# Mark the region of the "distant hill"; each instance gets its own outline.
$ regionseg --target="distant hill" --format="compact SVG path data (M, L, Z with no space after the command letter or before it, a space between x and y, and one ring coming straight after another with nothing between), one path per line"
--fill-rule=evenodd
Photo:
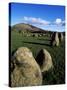
M13 31L14 29L17 30L23 30L24 32L24 30L32 32L43 32L45 31L37 27L33 26L29 24L19 23L21 24L17 24L11 27Z
M14 25L11 27L11 30L17 30L28 31L34 33L53 33L53 31L48 30L44 30L42 29L29 24L21 23ZM63 33L65 33L64 31ZM10 26L9 27L10 29Z

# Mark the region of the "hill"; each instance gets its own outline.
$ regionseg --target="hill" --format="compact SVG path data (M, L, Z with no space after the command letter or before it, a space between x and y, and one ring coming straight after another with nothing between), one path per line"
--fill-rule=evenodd
M16 24L12 26L13 27L9 26L9 30L11 28L11 30L12 30L25 31L33 33L50 33L50 34L54 32L55 32L57 31L44 30L35 26L28 24L22 23L18 23L20 24ZM65 32L62 33L65 34Z
M32 25L23 23L19 23L19 24L14 25L10 28L13 30L17 30L28 31L34 33L43 33L50 32L52 31L44 30L42 29Z

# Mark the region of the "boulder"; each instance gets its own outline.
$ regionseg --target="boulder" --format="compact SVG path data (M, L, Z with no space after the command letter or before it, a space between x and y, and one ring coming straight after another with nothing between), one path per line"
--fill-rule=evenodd
M57 31L56 33L55 31L52 35L51 41L51 45L54 46L59 46L59 39Z
M14 87L26 86L30 86L41 85L42 83L42 74L39 66L35 60L32 54L32 53L28 48L24 47L20 47L15 53L13 57L13 59L15 67L13 71L11 73L11 86Z
M49 69L53 68L53 64L51 56L49 52L45 49L41 49L36 58L37 63L39 64L42 72L48 71Z

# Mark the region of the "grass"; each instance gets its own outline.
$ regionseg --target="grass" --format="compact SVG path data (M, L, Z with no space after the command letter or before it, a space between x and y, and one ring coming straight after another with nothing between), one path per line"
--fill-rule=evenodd
M54 47L50 46L50 37L46 36L38 37L31 37L33 36L27 37L23 36L22 33L18 33L17 31L11 31L11 53L13 56L13 52L18 48L21 47L25 46L23 47L29 47L27 48L31 49L32 52L34 57L36 57L37 53L41 50L40 49L44 48L48 50L49 51L51 55L53 60L54 68L50 70L47 72L43 73L43 85L47 85L58 84L64 84L65 82L65 39L61 44L60 42L60 46L56 47Z

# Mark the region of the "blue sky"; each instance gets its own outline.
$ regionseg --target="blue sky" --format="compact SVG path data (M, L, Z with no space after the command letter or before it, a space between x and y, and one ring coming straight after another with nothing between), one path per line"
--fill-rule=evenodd
M19 23L26 23L31 24L40 28L53 31L64 31L65 29L65 7L63 6L52 5L48 5L34 4L30 4L16 3L11 3L11 26Z

